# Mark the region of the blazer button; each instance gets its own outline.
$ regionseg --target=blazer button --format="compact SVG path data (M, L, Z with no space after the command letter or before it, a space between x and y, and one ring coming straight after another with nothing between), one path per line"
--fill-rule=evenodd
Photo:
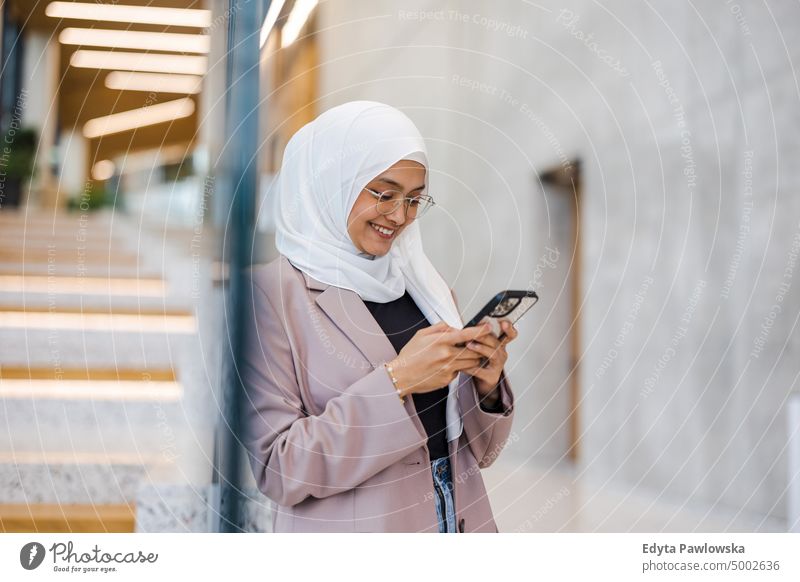
M460 533L464 533L465 522L464 518L461 518L458 523L458 528Z

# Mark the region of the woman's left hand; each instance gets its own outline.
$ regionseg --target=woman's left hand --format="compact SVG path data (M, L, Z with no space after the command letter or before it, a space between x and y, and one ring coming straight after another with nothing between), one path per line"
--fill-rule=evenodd
M488 397L485 402L490 403L496 403L500 396L497 389L501 374L507 360L508 356L505 346L518 336L518 331L508 320L501 320L500 324L505 336L502 341L493 333L486 334L466 344L466 347L480 354L486 358L485 362L479 366L463 370L464 372L473 376L480 398ZM494 392L493 396L488 395Z

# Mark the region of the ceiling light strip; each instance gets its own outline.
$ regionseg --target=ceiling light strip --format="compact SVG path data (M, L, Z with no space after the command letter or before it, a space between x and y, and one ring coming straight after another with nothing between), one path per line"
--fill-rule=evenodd
M203 56L134 52L93 50L79 49L72 54L69 65L80 68L152 72L198 75L203 75L207 69L207 57Z
M89 120L83 127L83 135L89 139L135 129L188 117L194 112L195 108L193 100L189 98L183 98L133 110L125 111Z
M211 25L211 14L210 10L111 4L104 4L89 2L74 2L54 1L47 5L45 12L47 16L55 18L149 24L158 24L176 26L204 28Z
M105 77L105 86L111 90L158 92L184 94L198 94L202 87L202 76L153 73L112 71Z
M210 49L210 40L209 35L137 31L138 30L117 30L70 27L63 30L59 35L59 40L62 44L92 47L103 47L121 49L135 49L151 51L163 51L185 53L208 53Z

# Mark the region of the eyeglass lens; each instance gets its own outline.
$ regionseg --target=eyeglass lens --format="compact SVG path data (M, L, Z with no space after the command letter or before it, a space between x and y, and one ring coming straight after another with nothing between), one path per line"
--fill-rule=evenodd
M406 214L413 216L420 216L431 206L427 198L404 198L401 192L392 190L383 191L377 201L378 212L382 214L389 214L393 212L402 204L406 203Z

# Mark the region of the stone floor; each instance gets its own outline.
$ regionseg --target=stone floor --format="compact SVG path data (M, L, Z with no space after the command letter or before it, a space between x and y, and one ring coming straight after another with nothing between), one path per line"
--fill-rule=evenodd
M770 532L786 532L788 527L784 521L739 513L736 509L710 508L697 503L661 498L655 493L640 489L628 490L613 483L594 483L583 477L579 471L564 465L535 462L518 462L511 454L499 457L491 467L482 471L500 532Z

